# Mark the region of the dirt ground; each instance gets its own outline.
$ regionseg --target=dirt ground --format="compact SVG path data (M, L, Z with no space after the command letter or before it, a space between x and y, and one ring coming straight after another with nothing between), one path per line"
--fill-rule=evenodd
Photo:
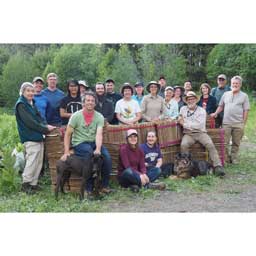
M109 212L256 212L256 185L245 182L244 181L251 177L246 174L244 175L237 174L233 175L228 175L216 186L210 192L206 191L201 192L187 191L177 192L169 190L159 192L154 198L143 199L135 196L128 202L113 202L107 207ZM244 142L240 150L245 150L252 147L256 148L256 145Z

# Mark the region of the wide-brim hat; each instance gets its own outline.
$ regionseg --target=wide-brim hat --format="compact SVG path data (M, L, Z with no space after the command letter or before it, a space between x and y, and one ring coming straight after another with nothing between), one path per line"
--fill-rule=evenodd
M174 88L171 86L167 86L165 89L165 91L170 90L174 91Z
M153 84L157 85L158 89L159 92L160 88L160 84L158 82L154 81L150 81L146 88L146 89L150 94L150 86Z
M182 92L184 92L184 87L179 85L177 85L173 87L175 92L176 89L181 89Z
M187 99L192 97L196 98L197 102L199 99L199 98L196 94L195 92L191 91L189 91L185 97L184 95L184 102L188 103L187 102Z
M128 83L124 83L121 89L121 94L123 95L125 89L130 89L132 93L132 95L134 91L132 90L134 90L132 85L131 85Z

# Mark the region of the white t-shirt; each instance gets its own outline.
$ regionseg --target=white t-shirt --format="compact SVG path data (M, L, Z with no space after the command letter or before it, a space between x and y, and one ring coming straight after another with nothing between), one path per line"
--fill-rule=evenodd
M131 120L135 118L136 118L136 113L142 112L141 111L140 107L138 103L138 102L133 99L127 101L123 99L117 101L115 109L115 113L119 113L124 119Z

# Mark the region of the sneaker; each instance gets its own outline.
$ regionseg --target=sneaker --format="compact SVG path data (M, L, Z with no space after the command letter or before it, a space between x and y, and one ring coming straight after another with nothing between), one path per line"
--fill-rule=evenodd
M232 158L231 163L236 165L240 163L239 162L237 159L233 159Z
M214 169L214 174L217 176L225 176L224 168L221 166L216 166Z
M156 183L149 183L148 186L149 189L164 190L165 190L166 186L166 184L162 182L158 182Z
M129 188L130 188L132 192L137 193L138 193L140 189L138 185L130 185Z
M84 194L86 199L89 200L89 201L94 199L94 197L93 192L89 191L86 191Z

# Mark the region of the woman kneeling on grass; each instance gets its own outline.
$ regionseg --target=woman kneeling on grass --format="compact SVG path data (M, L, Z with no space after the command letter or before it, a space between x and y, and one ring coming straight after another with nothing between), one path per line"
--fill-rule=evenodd
M147 173L152 171L159 172L162 176L166 178L171 175L172 169L172 164L162 164L163 162L161 151L159 146L157 143L157 137L155 132L153 131L148 131L146 139L146 143L140 145L141 148L144 153L145 157L145 164L147 171Z
M33 85L28 82L26 82L21 85L20 92L20 96L16 103L15 108L15 113L17 124L19 134L21 142L24 143L25 151L26 164L22 176L23 177L22 190L23 191L29 194L34 192L39 189L37 184L39 175L42 168L44 151L43 135L51 131L57 127L47 125L44 121L35 105L34 99L33 98L35 93Z
M127 132L126 140L127 138L127 144L121 145L119 155L120 156L118 170L118 180L121 186L126 188L130 187L133 192L138 192L141 187L161 190L165 189L165 183L152 183L161 175L159 169L155 168L147 172L145 164L144 155L143 151L138 147L138 134L136 130L130 128Z

